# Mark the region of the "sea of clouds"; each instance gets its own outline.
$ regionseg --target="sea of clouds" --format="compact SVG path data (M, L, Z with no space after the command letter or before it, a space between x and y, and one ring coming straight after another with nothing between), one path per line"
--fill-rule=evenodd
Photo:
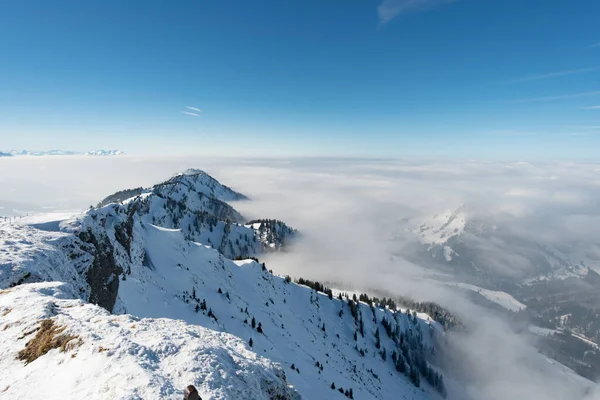
M527 249L519 248L516 243L532 242L546 246L556 246L600 269L600 231L600 165L585 163L551 163L456 161L411 161L360 159L156 158L126 156L105 158L70 157L19 157L0 159L0 216L47 211L84 210L115 191L154 184L190 167L203 169L224 184L249 196L251 201L233 204L247 218L277 218L300 230L302 236L291 252L269 256L265 262L277 273L337 283L342 288L360 290L374 289L422 300L437 301L462 317L468 325L468 333L450 337L461 371L459 384L450 383L451 397L478 399L569 399L598 398L596 386L536 352L529 337L516 333L507 320L475 304L439 283L453 274L407 255L418 245L418 238L409 228L421 219L449 210L461 209L471 218L503 226L505 239L496 244L483 241L479 244L490 256L490 269L508 276L526 276L532 268Z

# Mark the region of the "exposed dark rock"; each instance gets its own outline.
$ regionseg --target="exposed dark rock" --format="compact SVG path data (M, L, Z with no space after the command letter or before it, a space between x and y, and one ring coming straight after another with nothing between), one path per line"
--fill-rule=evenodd
M112 312L117 298L119 285L119 275L123 273L122 267L117 264L114 255L114 249L108 238L104 235L98 239L90 229L89 231L80 232L78 236L82 242L82 249L93 256L93 261L91 266L88 270L85 277L90 288L90 292L88 300L91 303L96 304Z

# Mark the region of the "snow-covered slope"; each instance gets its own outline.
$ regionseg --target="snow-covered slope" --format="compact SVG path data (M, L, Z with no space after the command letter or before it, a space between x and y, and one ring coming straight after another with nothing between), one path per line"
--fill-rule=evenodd
M127 313L140 317L176 319L217 331L231 333L248 344L252 339L252 350L278 364L286 371L287 379L304 398L344 398L338 391L333 391L330 384L352 391L355 399L395 399L399 393L408 399L421 399L438 397L423 379L419 390L398 370L392 354L397 352L405 369L422 357L428 357L435 344L434 335L442 335L441 327L423 315L414 316L359 303L353 316L351 301L334 298L270 274L261 264L251 260L232 262L210 247L186 240L181 231L162 228L140 221L135 224L130 256L114 241L112 249L117 264L123 262L119 276L110 276L108 280L119 283L114 311L120 314ZM69 248L69 234L38 231L37 237L27 230L34 228L12 226L8 241L17 244L9 253L27 245L32 253L19 259L12 255L6 257L14 260L13 268L36 268L35 279L58 279L67 282L71 291L81 297L86 295L79 287L86 281L77 277L77 267L69 268L69 259L50 247L34 250L41 246L64 241L64 246ZM22 368L23 374L38 373L49 365L68 358L68 355L58 355L60 359L34 363ZM127 324L138 324L133 317L119 317L113 320L106 317L122 335ZM122 341L112 333L105 336L92 330L99 340L95 345L112 349L109 344ZM18 290L47 292L44 285L20 282ZM175 373L161 361L153 370L158 375ZM183 325L176 323L175 327L164 326L172 334ZM82 330L68 331L79 336L88 326L79 324ZM391 335L387 335L383 320L390 322ZM149 336L140 336L138 345L145 344L144 340L154 340ZM130 360L134 364L145 364L143 357ZM13 353L24 346L24 342L20 345L10 345ZM183 382L194 378L188 374L176 382ZM46 253L48 261L42 264L37 261ZM23 314L12 305L15 317ZM7 339L24 333L24 327ZM79 325L76 320L60 324ZM112 365L122 362L119 358L112 360ZM110 242L113 234L109 232L106 236ZM214 368L226 368L215 362ZM139 368L125 364L122 368ZM34 279L33 273L24 282ZM84 354L94 353L93 347ZM6 304L16 304L11 298ZM81 275L89 275L89 270Z
M0 397L8 399L30 399L33 392L45 399L179 399L183 397L182 388L193 383L204 399L300 399L299 395L289 388L283 370L277 365L252 351L243 341L229 334L170 319L148 319L125 315L116 316L97 306L84 303L75 298L70 285L56 282L23 285L0 292L0 368L3 372L0 382ZM33 348L48 344L46 354ZM21 352L25 349L30 350L27 355ZM59 330L51 335L52 328Z

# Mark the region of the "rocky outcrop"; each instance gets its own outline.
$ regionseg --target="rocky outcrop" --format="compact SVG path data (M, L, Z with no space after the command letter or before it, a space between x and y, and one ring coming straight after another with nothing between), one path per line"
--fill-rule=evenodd
M95 234L90 230L87 231L79 232L78 237L81 241L81 249L90 254L93 258L91 265L85 274L85 279L89 287L89 294L88 301L93 304L99 305L112 313L117 297L119 286L119 277L123 272L123 268L117 264L114 255L114 248L106 235L101 235Z

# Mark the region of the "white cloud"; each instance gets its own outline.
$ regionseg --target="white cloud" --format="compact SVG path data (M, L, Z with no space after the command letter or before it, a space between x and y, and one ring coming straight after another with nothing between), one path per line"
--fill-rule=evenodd
M584 97L600 96L600 91L590 91L588 92L583 92L571 94L552 96L541 97L524 99L517 100L515 101L521 103L534 102L543 102L552 101L565 100Z
M508 81L513 83L533 81L540 80L549 79L559 77L593 72L600 71L600 67L593 67L591 68L586 68L569 70L559 71L548 73L532 75L524 77L518 78Z
M600 42L594 44L588 47L591 47L589 48L600 47Z
M592 106L584 107L584 109L589 110L595 110L600 109L600 105L594 105L596 106Z
M528 131L523 131L510 129L507 129L503 130L494 130L487 132L491 135L506 136L537 136L537 133Z
M200 115L192 112L182 111L182 114L198 117Z
M186 106L186 108L187 108L198 113L201 113L202 111L202 110L195 107L190 106Z
M452 2L456 0L383 0L377 9L379 17L380 23L385 24L400 14L414 12L424 11L432 9L442 4Z

